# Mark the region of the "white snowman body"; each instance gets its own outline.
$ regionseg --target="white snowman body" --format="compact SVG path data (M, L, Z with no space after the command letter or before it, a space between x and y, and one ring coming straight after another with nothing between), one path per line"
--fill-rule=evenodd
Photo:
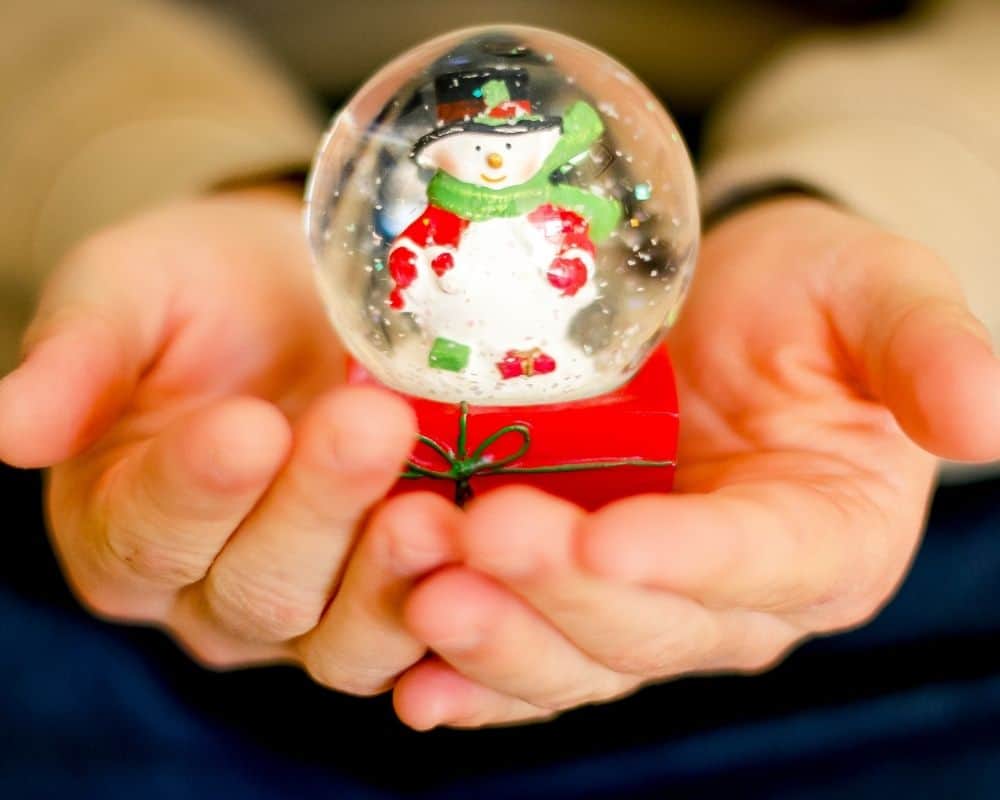
M591 375L590 359L570 337L570 327L575 316L598 297L593 280L589 280L572 295L563 294L548 281L547 272L560 251L559 244L546 237L544 230L524 216L470 222L456 248L426 248L418 268L416 280L405 290L406 308L429 337L441 337L470 347L469 361L459 377L473 388L494 393L518 393L517 383L503 381L496 364L509 352L539 350L554 359L557 368L552 375L536 375L537 380L559 383L564 391L569 383L587 379ZM429 265L432 259L445 249L452 254L453 266L438 277ZM589 253L573 253L587 264L590 277L593 273L593 261Z
M594 392L596 370L592 359L570 333L575 316L596 300L594 249L583 218L570 211L545 204L525 214L473 220L431 205L392 244L389 261L395 288L390 298L390 306L411 315L424 335L420 345L430 353L440 339L456 345L467 355L461 368L431 369L404 378L427 397L461 395L473 402L480 398L517 404L545 397L567 400ZM416 158L419 166L441 170L456 179L491 192L521 185L536 175L560 138L560 127L552 125L528 132L514 126L501 126L489 131L453 131L423 147Z

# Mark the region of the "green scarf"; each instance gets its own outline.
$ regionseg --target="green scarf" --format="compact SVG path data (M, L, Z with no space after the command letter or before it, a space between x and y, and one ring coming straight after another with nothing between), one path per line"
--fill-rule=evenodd
M428 185L427 196L431 203L470 221L482 221L499 217L522 216L547 203L574 211L588 220L592 240L598 242L607 237L622 220L622 208L619 202L611 198L602 197L580 188L563 184L554 184L549 180L552 172L587 150L603 131L603 125L596 111L587 103L580 101L567 110L563 118L563 134L535 177L522 184L496 190L464 182L441 170L437 171Z

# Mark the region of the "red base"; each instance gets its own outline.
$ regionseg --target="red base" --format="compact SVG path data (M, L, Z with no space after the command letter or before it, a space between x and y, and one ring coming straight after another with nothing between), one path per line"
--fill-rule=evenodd
M529 485L593 510L620 498L643 493L669 491L672 485L678 433L678 418L675 382L667 350L663 346L654 353L632 381L610 394L569 403L510 407L470 406L442 403L400 394L416 411L422 441L415 446L407 473L391 492L430 490L462 503L470 496L512 484ZM349 370L350 383L377 383L363 367L352 361ZM460 436L465 418L465 438Z

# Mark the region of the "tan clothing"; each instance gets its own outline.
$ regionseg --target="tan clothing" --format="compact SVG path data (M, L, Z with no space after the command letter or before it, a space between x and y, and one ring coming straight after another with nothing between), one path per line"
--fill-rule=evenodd
M307 165L322 125L316 113L268 59L233 28L187 6L151 0L5 0L0 6L0 290L0 367L10 366L15 341L43 275L74 240L130 212L231 179ZM957 269L979 314L1000 337L1000 271L996 267L1000 227L994 218L1000 204L1000 5L987 0L957 0L909 23L862 34L854 31L802 40L741 91L725 108L711 134L702 193L710 205L745 187L784 179L807 183L942 253ZM563 29L611 51L662 92L691 104L725 83L796 26L789 16L740 3L719 2L710 15L695 4L630 3L627 13L609 15L607 3L590 0L568 4L511 1L504 18ZM324 26L301 14L303 3L265 4L289 52L301 53L300 72L326 75L325 88L339 92L397 52L441 28L474 22L468 3L430 3L419 24L403 24L411 4L398 1L372 4L307 4L330 16Z
M932 247L950 263L962 281L971 306L1000 344L1000 4L991 0L960 0L941 6L906 27L892 26L865 36L846 34L812 37L786 52L739 94L720 115L707 143L709 168L702 182L703 201L709 205L721 202L729 192L788 178L815 187L843 204L901 234Z
M271 172L308 163L320 130L321 119L278 70L228 26L176 4L141 0L5 0L0 3L0 208L0 372L12 366L20 330L29 316L38 285L56 260L75 240L132 212L180 194L200 190L236 175Z

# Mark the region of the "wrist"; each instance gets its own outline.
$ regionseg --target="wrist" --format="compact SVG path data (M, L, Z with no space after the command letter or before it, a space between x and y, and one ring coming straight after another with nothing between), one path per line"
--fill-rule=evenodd
M778 180L736 188L724 196L703 212L703 226L706 231L718 226L722 222L740 213L770 202L788 198L810 199L835 204L829 196L819 189L806 183L793 180Z
M306 174L304 170L298 169L288 169L227 180L216 184L208 189L209 194L231 194L270 195L286 198L292 198L301 203L305 190Z

